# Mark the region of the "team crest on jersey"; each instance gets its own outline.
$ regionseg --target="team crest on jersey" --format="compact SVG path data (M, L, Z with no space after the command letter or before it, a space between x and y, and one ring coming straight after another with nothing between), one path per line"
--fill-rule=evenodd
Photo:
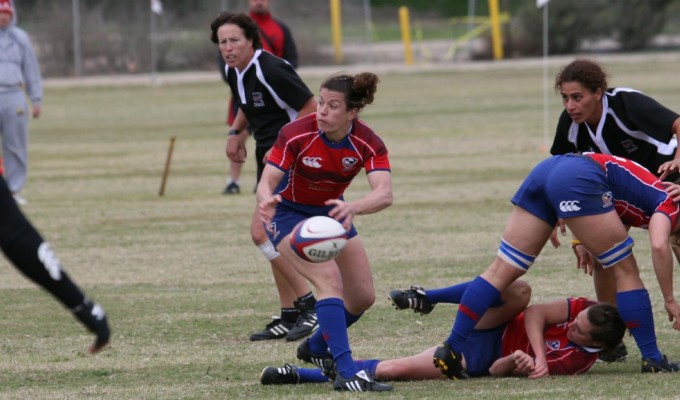
M272 221L269 226L269 230L272 235L272 237L275 241L277 239L280 234L280 232L277 228L276 222L274 222Z
M352 168L357 164L358 160L357 158L353 157L344 157L342 160L342 165L345 170L351 169Z
M612 206L612 204L613 196L611 191L607 191L609 192L605 192L602 196L602 204L603 202L602 208L607 208Z
M557 340L546 340L545 343L546 343L546 347L553 350L558 350L560 347L560 342Z
M638 146L630 139L628 139L623 141L622 140L621 144L624 150L629 154L637 150L638 150Z
M261 92L253 92L252 95L252 99L254 107L264 107L265 105L263 95Z

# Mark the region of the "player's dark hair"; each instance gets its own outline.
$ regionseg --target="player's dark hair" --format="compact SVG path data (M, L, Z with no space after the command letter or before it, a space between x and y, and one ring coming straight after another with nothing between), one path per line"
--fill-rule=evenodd
M603 92L607 90L607 75L600 65L593 61L586 59L577 59L564 67L556 76L555 83L555 90L559 94L561 86L564 82L578 82L591 91L594 92L601 88Z
M210 38L213 43L218 44L219 40L217 34L218 29L223 25L228 24L233 24L239 26L247 39L252 41L252 45L254 49L262 49L262 42L259 30L257 25L247 14L241 13L222 12L211 22L211 34Z
M621 317L617 308L613 305L605 303L601 303L588 307L586 316L593 327L591 334L593 341L601 343L604 351L612 351L617 347L623 338L626 328L625 324Z
M321 84L320 88L343 93L348 111L354 108L361 109L374 101L374 95L377 90L377 86L380 81L376 74L365 72L353 76L344 74L333 76L327 79Z

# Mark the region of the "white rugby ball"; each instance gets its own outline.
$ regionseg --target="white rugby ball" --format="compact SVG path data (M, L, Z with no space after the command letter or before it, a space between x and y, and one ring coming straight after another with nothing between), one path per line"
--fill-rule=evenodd
M325 216L315 216L304 220L297 224L293 230L290 237L290 245L294 252L301 258L307 261L318 263L327 261L336 257L344 248L347 242L347 233L342 225L335 219Z

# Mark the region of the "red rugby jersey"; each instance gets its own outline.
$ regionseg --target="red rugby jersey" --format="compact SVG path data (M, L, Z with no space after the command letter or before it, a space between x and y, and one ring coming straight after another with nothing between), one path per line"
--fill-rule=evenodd
M598 357L597 349L588 349L570 342L567 337L568 327L580 312L596 303L586 298L567 298L569 311L567 320L563 323L551 325L545 328L544 334L546 350L546 359L550 375L571 375L583 373L590 369ZM524 312L513 319L504 330L502 341L502 357L508 356L516 350L521 350L533 357L536 357L529 342L524 324Z
M285 182L279 185L281 195L284 199L301 204L317 206L324 206L326 200L340 198L353 179L363 167L367 173L377 170L390 170L387 148L375 132L359 119L354 120L349 134L339 143L330 142L318 128L316 117L316 112L283 126L267 162L287 173Z

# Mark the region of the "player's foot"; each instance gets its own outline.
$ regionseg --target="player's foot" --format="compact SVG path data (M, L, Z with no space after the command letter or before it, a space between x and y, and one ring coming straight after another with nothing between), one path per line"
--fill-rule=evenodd
M13 193L12 195L17 205L23 206L24 205L28 204L28 201L17 193Z
M241 193L240 192L240 186L235 182L230 182L226 187L223 192L224 195L237 194Z
M318 327L317 316L314 309L295 301L294 304L297 309L300 310L300 314L293 328L287 333L286 338L287 341L295 341L307 336L314 332Z
M94 304L90 300L86 299L84 303L73 309L74 316L84 325L88 328L88 330L96 335L95 341L88 350L91 354L95 354L104 348L109 343L110 337L110 330L105 312L98 304Z
M628 355L627 348L624 342L621 342L614 350L607 352L601 351L598 356L598 361L609 363L614 362L624 362Z
M323 371L325 375L329 376L326 369L330 365L326 360L334 361L332 355L328 352L323 354L313 353L310 348L308 343L309 339L307 339L300 343L297 349L297 358L308 363L311 363L315 365Z
M658 362L653 360L649 358L643 358L642 363L641 372L644 373L673 372L677 372L680 371L680 365L677 363L668 361L667 357L664 354L662 360Z
M467 379L468 377L462 366L462 355L452 349L448 343L444 342L442 346L437 347L433 356L433 363L435 367L439 369L444 376L450 379L457 380Z
M254 333L250 336L250 340L253 341L280 339L284 338L288 333L295 325L292 323L284 322L279 316L273 316L271 322L265 326L264 330Z
M390 391L393 389L391 386L377 382L371 378L369 376L364 370L361 370L352 377L348 379L344 379L339 375L335 378L333 386L334 390L339 391L347 391L358 392L373 391L377 392Z
M300 377L298 373L298 366L289 364L286 364L281 367L276 367L268 366L263 369L260 375L260 381L262 385L289 384L296 384L300 383Z
M411 288L406 290L393 290L389 292L388 297L397 310L409 309L413 309L415 313L419 313L422 315L428 314L433 310L434 306L428 300L425 294L425 290L419 286L411 286Z

